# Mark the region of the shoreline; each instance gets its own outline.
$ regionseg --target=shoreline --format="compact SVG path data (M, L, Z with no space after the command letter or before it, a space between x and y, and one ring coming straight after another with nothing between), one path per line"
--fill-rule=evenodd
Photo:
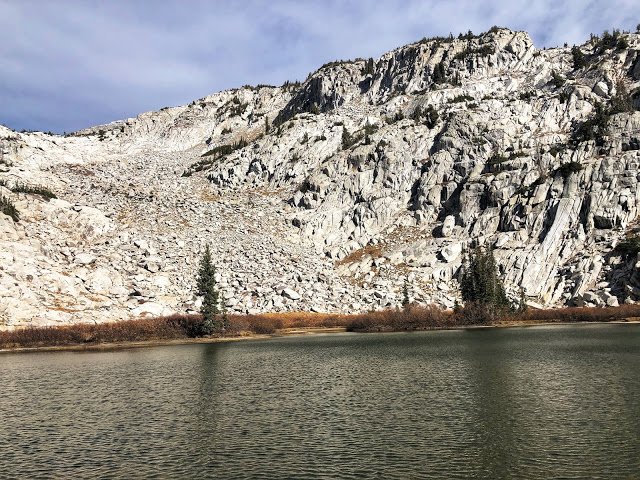
M346 327L299 327L282 329L272 333L265 334L253 333L223 337L206 337L126 341L109 343L62 345L58 345L31 347L20 347L0 349L0 355L5 354L56 352L102 352L164 346L218 343L251 340L258 340L281 337L339 333L368 334L401 333L409 333L431 331L446 331L528 327L549 326L627 324L640 324L640 320L584 321L514 321L485 325L468 325L436 327L412 330L347 332Z

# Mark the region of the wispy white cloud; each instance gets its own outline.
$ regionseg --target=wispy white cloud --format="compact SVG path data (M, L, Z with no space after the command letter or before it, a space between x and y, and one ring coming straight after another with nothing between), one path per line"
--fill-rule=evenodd
M14 128L69 131L134 115L143 111L181 104L222 89L257 83L279 84L288 79L304 79L308 73L327 61L343 58L378 56L391 49L426 36L485 31L495 24L518 30L528 30L537 47L582 43L593 33L612 28L632 29L638 21L636 0L612 0L605 5L599 1L570 0L563 2L547 0L434 0L430 1L408 0L245 0L240 2L195 0L146 2L82 0L28 0L20 1L0 0L0 122Z

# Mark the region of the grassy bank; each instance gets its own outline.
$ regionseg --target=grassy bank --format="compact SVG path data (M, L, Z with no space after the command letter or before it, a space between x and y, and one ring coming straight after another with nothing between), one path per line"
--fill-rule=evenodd
M387 332L455 328L479 325L520 325L548 323L603 322L636 320L640 318L640 305L624 305L619 307L593 308L530 309L521 314L504 316L493 322L487 322L476 316L467 314L463 311L454 313L434 306L416 306L402 310L392 309L353 315L341 315L299 312L256 315L229 315L229 327L225 332L214 337L238 337L274 333L297 329L341 327L354 332ZM199 315L174 315L172 316L96 324L85 324L17 329L9 331L0 331L0 349L79 346L179 340L192 338L201 319Z
M95 324L81 324L41 327L30 327L0 332L0 349L111 344L118 343L152 341L161 341L194 338L197 324L201 321L200 315L174 315L172 316ZM229 327L224 333L224 337L233 337L274 333L280 330L299 328L345 327L347 317L338 315L302 313L292 313L253 315L229 315Z

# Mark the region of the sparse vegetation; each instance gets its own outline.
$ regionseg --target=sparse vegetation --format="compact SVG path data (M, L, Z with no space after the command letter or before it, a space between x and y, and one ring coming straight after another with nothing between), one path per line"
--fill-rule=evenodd
M470 56L475 55L482 56L482 57L491 55L495 53L495 46L488 44L486 44L474 49L472 48L467 48L463 51L459 52L454 56L454 60L463 60Z
M534 92L530 90L526 90L528 91L521 92L519 95L519 99L524 101L528 101L535 97L535 92Z
M365 67L361 70L361 74L365 76L374 74L375 69L374 65L374 61L373 58L369 58L365 63Z
M15 222L19 222L20 218L19 219L19 214L17 210L13 204L10 199L0 194L0 212L12 218Z
M566 103L569 99L571 95L571 92L565 89L566 90L561 91L558 96L560 103Z
M567 148L566 144L554 144L550 146L548 151L553 157L557 157L558 154L564 152Z
M633 235L628 237L621 242L616 245L615 251L626 256L636 256L640 251L640 235Z
M248 143L243 137L239 141L232 144L221 145L214 148L208 151L201 155L201 157L211 157L217 158L228 155L236 150L246 147Z
M246 147L248 143L243 137L240 140L231 144L219 145L201 155L202 160L191 165L187 170L183 172L182 177L188 177L197 172L210 168L213 164L236 150Z
M435 66L432 74L432 78L434 83L437 84L445 83L446 81L446 71L444 63L444 59Z
M393 117L385 117L384 119L385 123L390 124L392 124L405 119L405 117L402 111L398 110L399 111L396 111Z
M509 157L506 156L496 151L494 151L494 152L491 156L487 161L487 165L491 166L500 164L505 162L509 160Z
M573 133L572 138L574 143L591 140L595 140L597 144L603 144L603 137L608 133L608 125L610 118L610 111L600 102L596 102L594 106L595 112L593 116L581 124L579 128Z
M554 70L553 69L551 73L552 79L551 81L555 87L558 88L562 87L566 82L566 79L559 74Z
M11 189L12 192L17 193L35 194L47 199L54 199L58 197L45 186L35 185L29 185L21 183L16 183Z
M423 113L425 118L425 124L429 129L433 129L436 125L439 119L439 115L437 111L434 106L430 104Z
M568 178L572 174L581 171L583 167L580 163L575 161L570 161L572 162L563 163L556 169L555 174L561 174L564 178Z
M609 113L611 115L619 113L628 112L633 111L633 105L632 98L627 88L626 83L623 79L619 79L616 84L616 91L615 95L611 99L611 107Z
M580 69L586 66L587 62L584 54L580 48L574 45L571 50L573 65L574 70Z
M449 100L449 103L460 103L475 100L471 96L464 94L460 94L462 95L458 95L453 98Z
M352 136L346 127L343 127L341 143L343 151L347 149L354 144L354 141Z

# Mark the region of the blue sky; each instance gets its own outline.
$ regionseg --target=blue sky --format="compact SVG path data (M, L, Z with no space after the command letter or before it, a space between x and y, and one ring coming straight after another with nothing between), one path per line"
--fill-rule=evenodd
M376 57L399 46L430 36L471 31L481 33L496 25L529 32L537 48L583 43L591 34L618 28L634 31L640 19L637 0L582 1L578 0L501 0L497 1L471 0L262 0L192 0L172 1L150 0L0 0L0 123L17 130L30 129L62 133L137 115L141 112L185 104L211 93L248 84L281 84L286 80L302 80L326 61L359 57Z

